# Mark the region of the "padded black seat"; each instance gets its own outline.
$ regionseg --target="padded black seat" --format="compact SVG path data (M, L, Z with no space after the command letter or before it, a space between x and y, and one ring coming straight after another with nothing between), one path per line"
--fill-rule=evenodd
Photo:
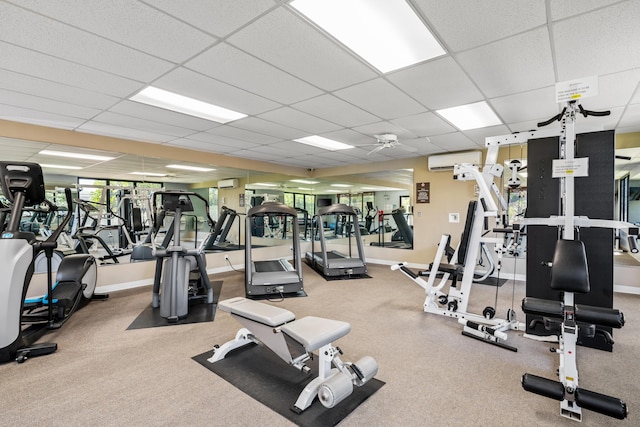
M557 241L554 254L551 273L551 281L550 285L552 289L560 291L582 293L588 293L590 290L589 278L586 254L583 242L578 240L566 240L562 239Z

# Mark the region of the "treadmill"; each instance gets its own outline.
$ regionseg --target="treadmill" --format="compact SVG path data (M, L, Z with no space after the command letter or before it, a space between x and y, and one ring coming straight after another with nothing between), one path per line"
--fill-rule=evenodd
M297 217L298 213L295 209L278 202L265 202L260 205L252 207L246 214L246 230L252 230L262 224L267 223L271 217L281 217L285 224L291 223L292 232L288 234L291 238L293 253L293 265L285 258L257 261L252 261L252 233L245 233L245 289L247 298L265 295L283 295L304 292L303 285L299 230Z
M325 277L345 277L366 274L367 270L357 213L353 208L344 204L335 204L319 208L315 216L313 223L317 225L317 231L312 231L312 238L311 252L307 252L305 257L308 264ZM324 216L334 216L336 224L341 221L344 233L348 238L348 254L335 250L327 251L327 239L324 232ZM320 251L315 251L316 239L320 240ZM356 241L356 251L353 253L352 238Z
M413 231L411 227L408 223L404 215L404 211L400 208L392 210L392 215L397 227L397 233L400 237L400 240L394 240L387 242L384 241L384 233L379 230L379 236L382 236L382 240L378 242L371 242L369 246L378 246L401 249L413 249Z
M222 210L217 222L215 224L213 231L206 240L204 248L207 251L221 251L238 250L242 249L240 242L234 243L227 241L228 234L235 220L239 216L236 211L225 206L222 206ZM238 236L240 235L240 231L238 228ZM238 221L238 226L241 224Z

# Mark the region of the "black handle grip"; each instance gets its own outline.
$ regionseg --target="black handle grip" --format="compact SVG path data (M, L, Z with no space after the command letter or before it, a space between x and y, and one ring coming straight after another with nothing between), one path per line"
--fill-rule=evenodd
M585 117L590 116L607 116L611 114L611 112L609 111L599 111L601 112L595 111L585 110L580 104L579 106L579 110L581 114Z
M564 107L562 111L563 112L561 112L555 116L554 116L546 121L537 123L537 126L540 127L546 126L554 122L555 121L560 121L566 111L566 107Z

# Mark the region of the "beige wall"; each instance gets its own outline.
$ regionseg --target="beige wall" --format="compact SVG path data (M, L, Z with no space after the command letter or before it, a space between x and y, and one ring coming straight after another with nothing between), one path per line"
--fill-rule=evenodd
M427 157L313 170L275 165L263 162L241 159L210 153L204 153L193 150L88 134L0 120L0 136L99 149L107 149L129 154L146 154L153 151L155 157L167 158L204 163L216 164L275 174L286 174L313 177L332 177L404 168L412 168L414 172L414 185L409 191L414 209L414 250L391 249L366 246L367 259L394 262L406 261L415 264L426 265L433 260L440 237L444 232L452 235L453 244L457 244L463 228L468 202L474 198L474 183L454 181L451 171L429 172L427 168ZM153 276L152 263L107 266L108 274L100 275L100 285L106 286L125 281L129 282L144 281ZM244 213L246 209L239 207L239 194L244 193L244 185L251 179L248 171L247 179L240 179L240 187L233 189L221 189L219 193L220 203ZM430 182L431 200L428 204L415 204L415 184L419 182ZM617 148L640 147L640 133L617 135ZM521 156L520 146L504 147L500 153L500 161ZM208 255L209 268L220 269L226 268L223 254ZM243 264L243 252L229 254L231 259ZM449 213L459 213L460 223L449 223ZM211 186L217 183L204 183L196 187ZM526 145L521 152L526 156Z

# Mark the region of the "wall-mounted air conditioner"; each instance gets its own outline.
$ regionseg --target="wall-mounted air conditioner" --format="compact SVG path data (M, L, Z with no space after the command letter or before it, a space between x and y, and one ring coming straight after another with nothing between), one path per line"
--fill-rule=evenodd
M220 189L237 188L239 185L239 180L237 179L226 179L228 180L224 180L218 181L218 188Z
M465 163L469 164L482 165L482 151L470 151L468 152L451 153L445 154L433 155L428 158L428 167L429 171L441 171L452 170L455 164L461 164Z

